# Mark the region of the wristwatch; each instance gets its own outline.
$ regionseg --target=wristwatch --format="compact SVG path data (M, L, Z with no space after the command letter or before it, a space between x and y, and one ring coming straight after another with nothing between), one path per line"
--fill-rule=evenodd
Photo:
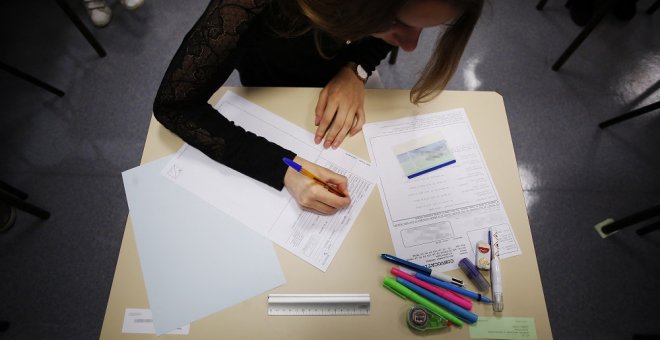
M348 65L353 71L356 76L365 84L369 76L366 70L360 65L356 63L352 62L351 61Z

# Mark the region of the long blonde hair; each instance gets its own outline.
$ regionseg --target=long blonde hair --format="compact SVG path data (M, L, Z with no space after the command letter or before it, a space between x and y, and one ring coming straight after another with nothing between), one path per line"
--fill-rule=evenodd
M321 32L331 36L341 43L348 40L354 41L388 29L391 24L396 18L399 11L406 2L414 0L275 0L279 9L280 19L284 17L290 29L287 33L291 35L302 34L314 29L318 51L323 55L319 44ZM415 104L431 100L441 92L455 73L466 45L481 14L484 0L436 0L447 3L459 10L463 15L446 29L437 42L431 58L423 70L421 76L411 89L410 100Z

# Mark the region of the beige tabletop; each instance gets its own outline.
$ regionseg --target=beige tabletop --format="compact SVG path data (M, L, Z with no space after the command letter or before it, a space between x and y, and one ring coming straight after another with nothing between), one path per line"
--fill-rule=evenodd
M438 335L446 339L470 339L469 326L465 326L420 334L409 331L403 316L410 303L401 299L382 287L382 281L392 265L380 259L380 253L394 253L393 246L379 195L376 187L325 274L277 245L276 251L286 279L286 284L234 306L210 315L192 323L187 338L202 339L407 339ZM522 251L522 255L502 260L505 309L499 316L528 317L534 318L538 339L552 339L551 331L537 263L502 96L493 92L468 92L446 91L432 101L419 106L410 105L408 90L367 90L365 102L367 122L382 121L415 114L441 111L461 107L466 111ZM125 230L101 333L101 339L157 338L151 335L121 333L125 308L149 308L146 292L137 252L130 216ZM371 297L371 310L369 316L267 316L267 297L269 293L369 293ZM320 89L304 88L229 88L239 95L314 132L314 110ZM143 164L177 152L183 141L152 119L148 133L142 159ZM369 159L362 133L344 141L342 147L360 157ZM491 305L476 303L472 311L481 316L495 316ZM227 88L221 88L209 101L215 104ZM457 270L449 273L459 277L465 276ZM164 335L159 337L183 337L180 335ZM468 282L466 288L474 288Z

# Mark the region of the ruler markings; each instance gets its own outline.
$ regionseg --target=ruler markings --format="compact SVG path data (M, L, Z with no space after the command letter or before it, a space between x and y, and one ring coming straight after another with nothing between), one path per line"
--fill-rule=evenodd
M268 298L268 315L281 316L289 315L308 316L356 315L368 315L370 312L370 299L369 294L270 294Z

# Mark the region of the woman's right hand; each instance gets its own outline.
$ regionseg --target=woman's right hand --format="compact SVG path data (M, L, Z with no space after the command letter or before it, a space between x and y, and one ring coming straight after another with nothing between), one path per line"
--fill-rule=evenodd
M328 215L333 214L338 210L348 206L351 201L348 192L348 183L347 178L332 171L296 156L294 161L317 176L325 182L334 186L338 191L343 193L346 197L341 197L325 188L325 187L312 179L298 172L291 168L288 168L284 178L284 183L288 191L296 200L300 206L304 209Z

